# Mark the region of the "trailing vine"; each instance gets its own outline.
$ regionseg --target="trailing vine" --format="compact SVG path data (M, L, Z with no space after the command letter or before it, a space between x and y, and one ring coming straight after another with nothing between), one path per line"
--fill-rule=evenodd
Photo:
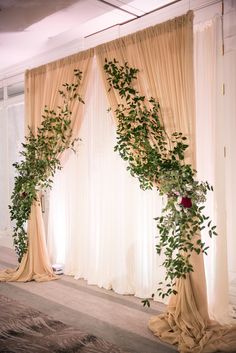
M185 152L188 147L187 138L180 132L175 132L170 136L168 136L160 118L161 114L159 102L152 97L148 99L135 89L133 83L137 78L138 69L131 67L126 62L122 67L114 58L113 62L105 60L104 68L110 87L118 92L122 102L117 107L115 111L117 122L117 142L115 149L128 164L127 168L132 176L137 177L143 190L157 188L160 195L166 197L166 203L160 216L155 218L158 230L156 250L158 254L165 253L163 265L166 271L165 278L165 283L159 282L158 294L163 298L172 294L177 294L176 287L176 281L180 278L186 278L187 274L194 271L191 261L192 252L207 254L208 246L200 239L200 232L206 227L210 237L217 235L215 226L203 212L207 191L214 189L206 182L200 182L196 180L196 172L191 165L184 162ZM144 299L142 304L150 306L149 299Z
M62 105L57 107L55 111L45 106L41 125L37 130L36 136L29 127L29 135L25 137L25 141L22 145L23 149L19 154L23 157L20 161L13 164L16 170L16 174L14 187L11 198L11 205L9 205L10 213L10 217L14 224L13 235L15 250L17 254L19 263L27 250L28 242L26 227L26 223L29 218L32 203L37 200L37 193L42 190L47 188L51 188L53 183L53 177L57 169L61 169L61 165L59 157L66 149L70 149L75 150L75 144L78 139L72 138L71 116L72 114L70 108L73 101L77 100L82 103L84 103L78 91L82 75L81 70L74 69L75 82L71 84L65 83L59 93L62 98Z

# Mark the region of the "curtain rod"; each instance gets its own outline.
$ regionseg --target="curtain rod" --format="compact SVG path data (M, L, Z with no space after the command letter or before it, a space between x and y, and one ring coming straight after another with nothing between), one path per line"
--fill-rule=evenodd
M176 0L164 5L154 9L144 14L139 16L136 18L131 19L118 24L112 25L106 28L95 32L88 35L84 37L85 39L97 34L101 33L109 29L113 28L117 26L121 26L136 20L144 17L150 14L161 10L177 3L181 2L183 0ZM207 7L221 2L223 0L213 0L213 1L204 5L194 8L189 8L189 10L197 11ZM97 0L100 1L102 0Z
M176 0L168 4L162 6L149 12L139 16L139 18L143 17L151 13L158 11L162 9L170 6L183 0ZM100 33L109 29L117 26L118 25L122 25L132 21L136 20L136 18L124 22L120 24L113 25L104 29L93 33L89 35L84 37L85 39L90 37L96 34ZM207 7L218 3L222 3L223 4L223 0L213 0L213 1L205 5L200 6L195 8L193 8L190 10L197 11ZM6 77L0 78L0 81L3 81L16 76L20 75L24 75L25 71L25 70L15 74L11 75ZM223 5L221 6L223 7Z
M93 33L86 36L83 38L88 38L96 34L106 31L106 30L117 26L118 25L123 25L131 22L137 19L137 18L139 19L148 15L152 13L160 10L174 4L179 2L183 0L176 0L164 5L154 9L149 12L145 13L142 15L138 16L135 18L125 21L121 23L110 26L106 28ZM121 8L118 9L122 10ZM97 0L100 1L102 0Z

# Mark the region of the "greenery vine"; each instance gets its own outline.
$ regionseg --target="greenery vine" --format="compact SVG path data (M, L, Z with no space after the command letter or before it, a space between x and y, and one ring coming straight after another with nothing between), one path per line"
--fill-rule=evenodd
M196 172L191 165L184 162L185 152L188 147L187 138L180 132L175 132L170 136L168 136L160 118L161 114L159 102L152 97L148 99L137 91L134 86L134 82L137 78L138 69L131 67L126 63L122 66L114 58L113 62L105 60L104 69L107 75L107 79L111 89L118 91L122 103L118 104L115 114L118 123L117 130L117 142L115 149L128 164L127 168L133 177L138 177L142 190L157 188L159 194L166 197L166 203L160 216L156 218L158 232L156 250L159 255L163 252L165 256L163 264L166 270L165 283L159 282L158 294L163 298L172 294L176 294L176 280L180 278L186 279L186 275L194 270L190 260L193 252L207 254L208 246L200 239L200 232L206 227L210 237L217 235L215 226L203 212L207 191L214 189L206 182L200 182L196 180ZM149 299L144 299L142 304L150 306Z
M9 205L10 213L10 217L14 224L13 235L15 250L18 256L18 261L20 262L28 247L28 241L26 229L26 223L29 218L32 203L37 199L37 193L42 190L47 188L51 188L53 183L53 177L57 169L61 169L61 165L59 157L66 149L70 149L75 150L75 144L78 139L74 139L72 136L71 117L72 113L70 109L73 101L77 100L82 103L84 103L78 91L82 76L82 72L78 69L74 69L75 82L71 84L66 83L62 85L62 89L58 91L62 99L62 105L58 106L55 111L45 106L41 125L37 130L37 134L34 134L29 127L29 135L25 137L25 142L22 143L23 149L20 153L22 159L18 162L13 164L16 170L16 174L14 187L11 198L11 205Z

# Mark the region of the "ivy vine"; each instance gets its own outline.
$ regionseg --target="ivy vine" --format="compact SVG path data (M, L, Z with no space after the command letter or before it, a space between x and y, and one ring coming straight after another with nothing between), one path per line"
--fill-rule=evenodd
M75 78L74 83L70 84L66 83L62 85L62 89L58 91L62 99L62 104L54 110L45 105L41 125L37 130L35 135L29 127L29 135L25 137L25 141L22 145L23 149L20 153L22 157L20 161L13 164L16 170L16 174L14 187L11 198L11 205L9 205L10 213L10 217L14 225L13 232L14 246L18 257L18 261L21 262L23 256L26 252L28 247L28 241L26 227L27 221L29 218L32 203L37 200L37 193L42 190L52 187L53 181L53 177L57 169L61 169L61 165L59 157L66 149L71 149L75 151L75 144L78 139L74 139L72 136L71 117L72 113L70 109L73 101L77 100L82 103L84 103L78 91L82 76L82 72L75 68L74 73Z
M166 271L165 278L165 283L159 282L158 294L163 298L172 294L177 294L176 287L176 281L180 278L186 278L187 274L194 271L191 261L192 252L207 254L208 246L201 240L200 233L206 226L210 237L217 235L215 226L203 212L207 191L214 189L206 182L196 181L196 172L191 165L184 162L185 153L188 147L187 138L180 132L175 132L168 137L160 117L161 113L159 102L152 97L148 99L137 91L134 86L134 82L137 78L138 69L131 67L126 62L122 67L117 60L109 61L106 58L104 67L110 87L118 92L122 103L119 104L114 112L117 120L117 142L115 149L128 164L127 168L132 176L137 177L143 190L157 188L161 196L165 196L166 203L160 216L156 217L158 233L157 237L158 241L156 247L157 254L165 253L163 265ZM145 299L142 304L150 306L149 300Z

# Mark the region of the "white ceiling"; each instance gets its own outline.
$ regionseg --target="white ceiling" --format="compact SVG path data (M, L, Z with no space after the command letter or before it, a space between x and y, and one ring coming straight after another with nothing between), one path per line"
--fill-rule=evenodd
M106 28L130 21L174 1L168 0L69 0L0 0L0 73L12 67L44 53L54 50L69 42L89 36Z

